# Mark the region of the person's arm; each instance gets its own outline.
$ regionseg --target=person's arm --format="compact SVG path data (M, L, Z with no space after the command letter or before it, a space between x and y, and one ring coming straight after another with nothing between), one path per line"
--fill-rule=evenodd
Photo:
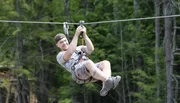
M92 42L88 36L86 35L84 35L84 37L86 45L86 51L89 55L90 54L94 51L94 46Z
M83 35L86 45L86 51L89 55L90 54L94 51L94 46L92 42L88 36L87 37L86 28L84 26L83 28L84 32L83 30Z
M79 26L76 30L76 31L72 40L69 46L64 55L64 60L68 60L76 49L78 40L78 38L82 30L82 27Z

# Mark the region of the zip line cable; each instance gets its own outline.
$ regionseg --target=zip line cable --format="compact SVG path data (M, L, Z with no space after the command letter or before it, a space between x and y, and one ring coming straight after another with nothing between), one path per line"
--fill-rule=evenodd
M85 22L84 25L91 24L96 24L111 23L120 22L135 21L143 20L156 19L168 18L175 17L180 17L180 13L179 15L175 15L161 16L152 17L138 18L127 19L117 20L102 21L94 22ZM64 22L47 22L33 21L21 21L7 20L0 20L0 22L9 23L16 23L31 24L62 24L63 26ZM66 24L73 25L79 25L79 23L68 23Z
M21 21L7 20L0 20L0 22L9 23L17 23L30 24L64 24L61 22L47 22L33 21Z
M174 17L180 17L180 13L179 15L175 15L163 16L150 17L142 18L138 18L126 19L118 20L104 21L95 22L83 23L86 24L97 24L110 23L121 22L134 21L146 20L155 19L169 18Z

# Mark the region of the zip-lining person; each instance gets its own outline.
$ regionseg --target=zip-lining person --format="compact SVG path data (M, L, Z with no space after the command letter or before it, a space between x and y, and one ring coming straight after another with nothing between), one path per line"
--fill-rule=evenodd
M119 76L114 76L116 77L111 76L111 65L109 61L105 60L95 63L86 56L90 55L94 50L94 47L92 42L88 36L87 37L86 27L82 25L77 27L73 38L70 44L69 43L65 35L62 33L57 34L54 39L55 39L56 45L61 51L57 54L56 58L58 63L68 71L72 74L72 77L75 82L79 84L87 83L92 82L98 81L98 80L102 81L102 88L100 91L100 95L102 96L106 96L109 90L114 89L115 89L118 84L119 84L121 77ZM80 35L82 36L85 42L85 45L83 45L77 46L78 40Z

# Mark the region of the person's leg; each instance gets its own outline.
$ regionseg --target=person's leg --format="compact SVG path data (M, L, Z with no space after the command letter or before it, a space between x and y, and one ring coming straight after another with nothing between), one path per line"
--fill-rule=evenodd
M92 63L94 62L90 60L88 60L85 65L87 70L88 70L92 77L98 80L101 80L103 84L102 88L100 92L100 95L103 96L107 95L108 91L113 88L115 88L118 84L121 78L120 76L112 77L111 76L111 69L110 62L106 60L104 61L102 61L96 64Z
M108 77L111 77L111 65L109 61L105 60L97 63L95 64L99 66L98 67L104 74L105 75Z
M109 76L110 75L106 75L101 69L97 68L95 64L92 60L88 60L85 65L87 69L93 78L98 79L96 80L101 80L103 83Z
M100 95L102 96L106 96L109 90L113 88L116 88L117 84L118 85L121 78L120 76L112 77L111 76L111 65L109 61L106 60L102 61L98 63L95 64L99 66L97 67L102 70L103 73L109 77L104 83L103 81L103 85L101 90L100 91Z

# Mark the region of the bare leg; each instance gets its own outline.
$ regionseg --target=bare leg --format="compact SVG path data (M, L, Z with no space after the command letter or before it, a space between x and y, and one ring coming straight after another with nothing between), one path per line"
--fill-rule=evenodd
M89 60L88 60L85 65L87 69L93 78L98 79L96 80L101 80L103 83L109 76L110 75L106 75L103 71L96 67L96 66L93 61ZM102 64L102 66L103 66L103 65ZM106 71L105 70L105 72L106 72Z
M98 67L104 74L105 75L108 77L111 77L111 65L109 61L105 60L103 61L102 61L96 64L98 64Z
M96 64L98 64L98 68L109 78L107 80L103 82L102 89L100 91L100 95L102 96L106 96L109 90L116 87L118 84L120 80L120 76L112 77L111 76L111 65L109 61L106 60L102 61Z
M109 90L116 87L118 84L121 78L120 76L112 77L111 76L111 69L110 62L106 60L102 61L96 64L98 64L98 69L96 66L93 61L89 60L88 60L85 65L87 69L93 78L98 79L96 80L101 80L103 84L102 85L102 89L100 91L100 95L102 96L106 96Z

